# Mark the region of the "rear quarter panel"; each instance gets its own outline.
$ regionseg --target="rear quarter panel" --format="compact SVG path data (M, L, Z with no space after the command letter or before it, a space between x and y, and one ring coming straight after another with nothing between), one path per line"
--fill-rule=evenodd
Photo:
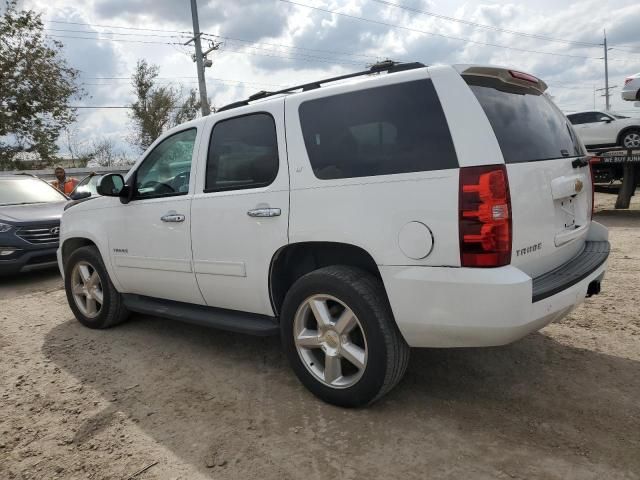
M369 252L378 265L436 265L459 266L457 214L458 196L458 168L452 169L367 177L321 180L314 175L305 146L298 113L300 105L305 101L330 95L414 80L428 78L428 69L421 69L317 89L287 98L285 103L288 152L291 174L290 242L321 241L342 242L358 246ZM416 260L406 257L399 247L399 233L403 226L412 221L421 222L430 228L433 238L433 248L426 258Z

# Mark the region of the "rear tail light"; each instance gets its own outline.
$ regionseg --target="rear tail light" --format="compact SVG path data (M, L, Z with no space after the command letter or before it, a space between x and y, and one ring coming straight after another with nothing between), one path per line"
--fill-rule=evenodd
M497 267L507 265L511 262L512 238L511 205L506 168L504 164L497 165L470 167L460 168L459 198L459 230L461 263L462 267Z
M632 81L634 79L630 77L628 78L626 78L624 82L624 85L626 85Z

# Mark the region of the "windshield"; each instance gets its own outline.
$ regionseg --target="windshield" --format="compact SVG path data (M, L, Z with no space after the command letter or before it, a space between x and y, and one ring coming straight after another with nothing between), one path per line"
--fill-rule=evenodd
M630 118L630 117L618 114L610 114L614 117L618 119L625 119Z
M58 202L66 200L65 196L44 182L38 179L26 177L16 177L0 178L0 205L13 205L43 203Z
M535 89L504 83L497 79L475 76L463 76L480 103L495 133L506 163L514 163L553 159L571 156L585 155L583 148L578 140L570 122L554 104L548 96Z

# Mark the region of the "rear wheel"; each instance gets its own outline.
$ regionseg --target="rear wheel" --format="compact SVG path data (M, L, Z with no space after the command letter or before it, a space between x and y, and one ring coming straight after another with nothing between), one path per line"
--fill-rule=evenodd
M640 130L631 130L624 133L622 137L621 144L626 148L640 148Z
M125 320L129 314L128 310L124 307L120 293L116 290L110 280L100 254L96 247L86 246L76 250L70 255L65 264L65 289L69 305L78 321L89 328L102 329L115 325Z
M325 401L339 406L356 407L371 403L392 389L399 381L405 372L409 356L409 348L398 330L394 320L381 282L369 273L356 268L344 266L331 266L314 271L300 278L287 293L282 310L282 340L284 348L294 371L302 383L313 393Z

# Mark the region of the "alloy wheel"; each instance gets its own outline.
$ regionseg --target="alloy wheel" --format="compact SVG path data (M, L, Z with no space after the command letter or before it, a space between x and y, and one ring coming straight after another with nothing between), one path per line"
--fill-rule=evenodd
M640 133L636 132L632 132L624 136L623 142L623 146L627 148L640 148Z
M82 314L89 318L94 318L98 316L102 308L104 298L104 294L100 277L95 267L88 262L83 260L78 262L73 268L71 275L71 285L73 297L76 305Z
M294 318L293 329L295 346L302 361L309 372L323 384L332 388L349 388L360 380L366 368L368 354L365 333L355 313L343 302L329 295L313 295L305 300L298 309Z

